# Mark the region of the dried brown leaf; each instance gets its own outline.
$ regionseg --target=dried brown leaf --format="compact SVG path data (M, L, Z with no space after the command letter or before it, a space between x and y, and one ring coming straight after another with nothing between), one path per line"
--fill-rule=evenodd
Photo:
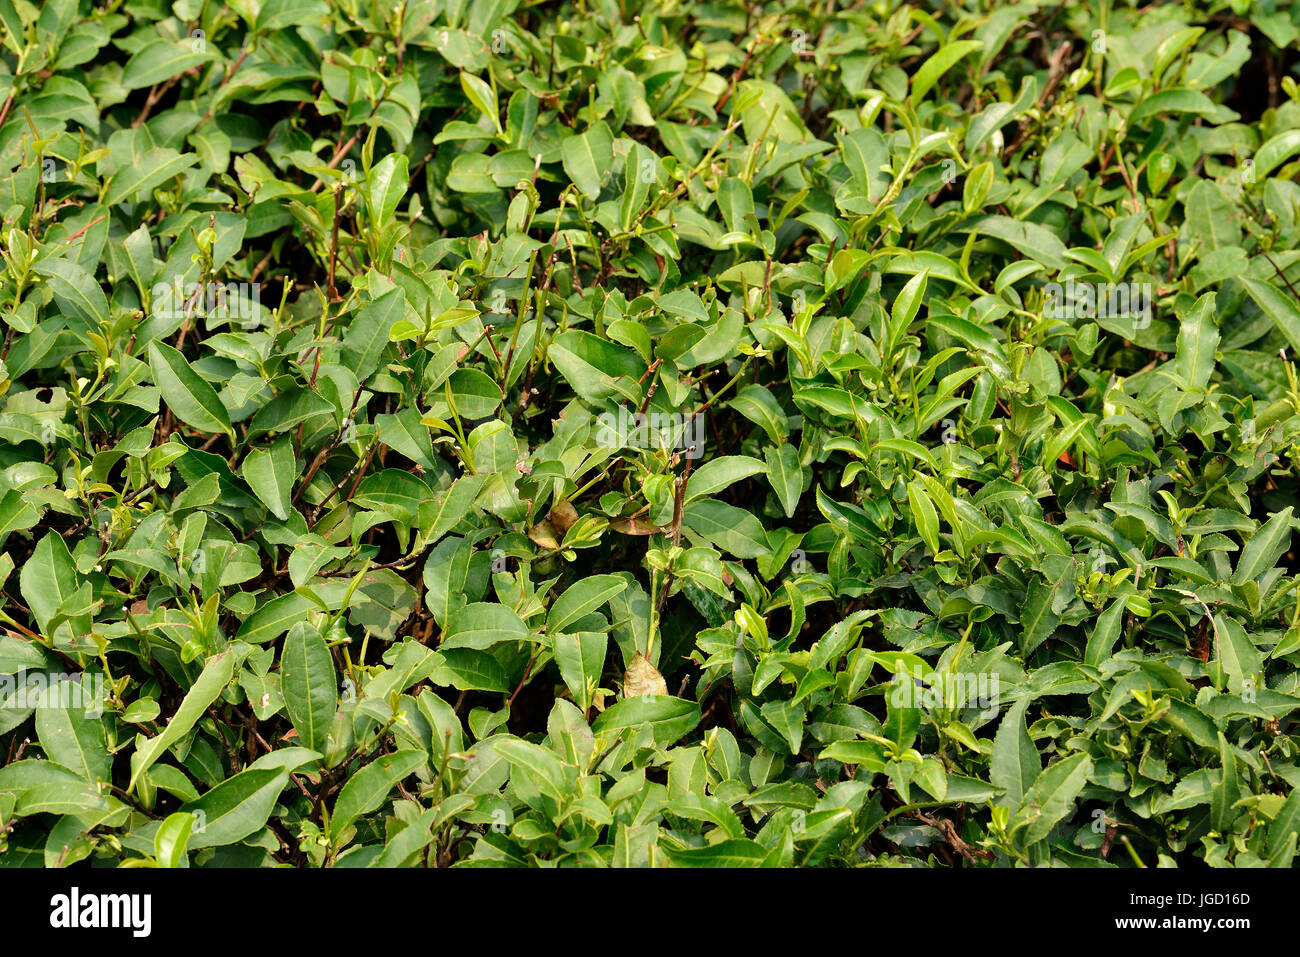
M528 536L535 544L550 549L559 549L559 537L549 521L544 521L529 529Z
M667 695L668 691L665 680L661 674L639 651L629 664L624 674L623 697L628 698L649 695Z
M578 512L570 502L562 501L555 504L550 510L548 516L549 520L560 536L564 536L577 521L579 517Z
M645 521L633 518L622 518L611 521L610 528L622 534L644 536L667 531L668 530Z

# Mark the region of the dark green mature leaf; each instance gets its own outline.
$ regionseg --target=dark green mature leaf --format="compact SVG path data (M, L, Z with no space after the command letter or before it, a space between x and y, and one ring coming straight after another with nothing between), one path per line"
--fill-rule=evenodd
M608 635L602 632L581 632L576 634L556 633L553 637L552 649L559 671L575 702L585 713L590 707L595 691L599 687L609 641Z
M110 780L111 760L105 735L105 726L100 715L89 713L87 708L63 708L46 706L36 710L36 728L40 744L52 761L74 771L90 782Z
M197 45L188 40L172 41L159 38L140 49L132 56L123 69L121 83L126 90L134 90L154 85L214 59L216 54L205 49L196 49Z
M135 200L141 195L147 195L161 185L185 172L200 162L198 156L178 154L174 149L154 148L144 152L115 174L104 201L113 204Z
M289 782L289 771L282 769L249 769L232 776L204 794L199 800L182 806L180 811L194 813L202 826L189 837L188 847L194 849L235 843L261 830L270 816L279 794Z
M1290 52L1300 34L1284 4L1106 4L1100 15L1072 5L821 5L424 3L370 8L319 0L210 4L0 3L0 210L0 620L0 856L17 866L422 866L1287 867L1295 860L1300 576L1291 541L1300 489L1299 118Z
M1025 846L1031 845L1045 838L1057 824L1072 812L1075 800L1085 784L1092 767L1092 761L1087 754L1076 754L1058 761L1044 769L1025 793L1008 826L1009 831L1014 833L1023 829L1020 839Z
M1220 338L1218 330L1214 324L1215 297L1214 293L1208 293L1198 300L1181 323L1178 339L1175 363L1178 375L1188 388L1204 390L1208 385L1215 366L1215 354Z
M611 168L613 140L608 126L603 123L597 123L582 134L569 137L562 144L563 167L574 183L587 198L594 199L599 194L603 180Z
M66 601L70 600L79 586L76 568L65 542L61 536L52 531L42 538L20 572L20 587L24 598L41 628L45 629Z
M291 504L292 489L297 470L290 439L287 434L267 449L253 449L241 465L240 473L259 500L279 519L287 520Z
M511 609L495 603L472 603L452 611L442 640L439 647L443 649L462 648L484 650L502 642L521 640L528 637L528 629L518 615Z
M285 641L280 668L281 684L286 710L303 745L314 750L322 750L337 708L337 677L332 657L324 640L318 631L304 622L294 625Z
M628 583L618 575L600 575L587 578L569 587L552 605L547 618L547 630L552 633L563 632L569 625L596 610L624 591Z
M677 867L733 868L742 867L762 867L771 856L771 852L753 840L745 839L729 839L706 847L674 849L666 849L665 853L672 864Z
M620 701L607 709L592 723L592 731L598 734L607 733L615 734L644 725L650 725L655 742L662 746L673 743L692 730L702 720L698 704L669 696L642 695Z
M401 289L393 289L365 305L352 320L343 339L343 355L345 363L361 382L367 380L378 368L381 356L389 343L389 335L395 323L402 317L405 304L404 294Z
M705 463L693 472L687 482L685 499L687 503L712 496L735 483L750 476L764 472L765 468L763 462L748 456L722 456Z
M685 524L705 539L727 552L741 558L756 558L766 554L770 551L762 525L753 514L718 501L706 499L687 506L685 513Z
M1241 552L1232 580L1241 583L1254 579L1272 567L1289 547L1292 536L1292 507L1288 506L1275 514L1252 535Z
M262 606L245 621L235 636L252 644L261 644L274 639L287 631L296 623L303 620L309 612L317 608L316 604L303 595L291 592L273 599Z
M402 750L391 754L380 756L351 776L340 792L333 809L330 820L330 836L336 840L352 825L356 818L377 808L395 785L425 763L428 757L422 752L415 750Z
M1029 698L1022 698L1002 717L994 743L989 768L989 781L1004 790L997 802L1013 809L1018 808L1042 770L1039 754L1026 730L1025 716Z
M1253 300L1278 330L1283 334L1294 349L1300 350L1300 305L1285 295L1270 283L1242 276L1240 280Z
M778 448L768 448L765 453L768 479L780 502L787 518L793 517L804 488L804 473L799 461L798 451L792 446L783 444Z
M102 289L80 265L68 259L52 258L37 262L32 268L39 274L45 276L54 293L89 321L106 322L109 314L108 302Z
M151 342L148 348L150 368L163 400L181 421L205 432L223 432L233 435L229 414L215 389L198 374L180 352L165 343Z

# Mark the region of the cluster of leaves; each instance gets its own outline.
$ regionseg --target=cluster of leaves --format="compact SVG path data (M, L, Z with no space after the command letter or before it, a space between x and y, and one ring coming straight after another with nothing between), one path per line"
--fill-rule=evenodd
M1295 557L1300 389L1290 355L1300 347L1300 95L1294 79L1300 8L1270 1L1068 4L558 0L226 0L0 0L0 409L0 861L12 865L232 866L743 865L1290 865L1300 824L1300 604Z

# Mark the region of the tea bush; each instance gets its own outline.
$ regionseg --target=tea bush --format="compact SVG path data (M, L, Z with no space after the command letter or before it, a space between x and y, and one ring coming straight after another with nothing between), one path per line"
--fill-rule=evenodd
M0 844L6 866L437 866L1290 865L1299 827L1300 573L1291 545L1298 503L1300 283L1300 10L1285 3L777 3L591 0L227 0L0 0L0 212L3 216L0 557Z

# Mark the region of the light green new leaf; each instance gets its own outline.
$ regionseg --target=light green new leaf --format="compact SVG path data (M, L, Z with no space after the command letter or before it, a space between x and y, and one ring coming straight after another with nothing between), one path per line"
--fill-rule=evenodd
M496 94L491 86L479 77L462 71L459 78L461 87L466 96L475 107L485 116L491 119L497 131L501 132L501 127Z
M780 502L787 518L793 516L803 491L805 479L804 470L800 464L798 450L792 445L784 444L778 447L769 445L764 451L768 479Z
M154 840L155 859L159 867L168 869L187 866L186 851L195 822L198 818L195 814L179 811L169 815L158 827Z
M1255 178L1265 177L1290 156L1300 150L1300 129L1290 129L1274 135L1260 147L1253 157L1253 170Z
M940 550L939 533L939 521L937 513L923 485L914 481L907 484L907 494L912 517L919 535L933 554L937 554Z
M651 184L655 183L656 158L654 153L640 143L634 143L624 163L624 192L620 206L620 224L623 230L630 230L643 210L650 191Z
M1188 388L1203 390L1207 387L1215 367L1216 355L1220 337L1215 321L1215 294L1211 292L1200 297L1181 322L1177 342L1175 366L1178 375Z
M376 227L381 228L388 225L393 219L397 207L409 184L409 161L405 154L393 153L384 157L371 170L368 178L369 188L368 195L370 210Z
M594 692L599 686L608 646L609 638L605 632L581 632L574 634L555 633L551 635L553 653L561 675L573 698L574 703L585 713L590 707Z
M916 72L912 79L910 99L914 105L919 104L940 77L962 59L970 53L983 48L984 44L980 41L966 40L945 45L929 58Z
M1262 311L1285 337L1294 349L1300 350L1300 305L1277 289L1273 284L1242 276L1237 278L1244 286L1251 297Z
M236 661L234 652L226 651L211 657L161 734L143 741L132 756L132 765L128 791L133 791L139 778L169 748L178 742L194 725L232 679Z

